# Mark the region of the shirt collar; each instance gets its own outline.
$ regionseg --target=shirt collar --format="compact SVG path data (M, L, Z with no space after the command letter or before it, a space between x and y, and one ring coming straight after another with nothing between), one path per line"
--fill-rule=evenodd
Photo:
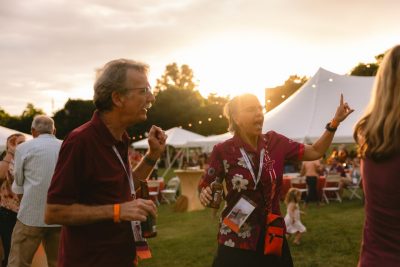
M242 147L246 150L244 151L255 153L260 153L261 149L266 147L267 142L265 135L261 134L258 139L257 150L256 150L248 144L242 140L243 139L239 136L240 135L235 133L233 138L234 144L237 148L241 148Z
M51 134L43 133L45 134L41 134L36 137L37 138L54 138L56 137L52 134Z
M95 129L102 143L106 145L107 146L112 146L116 145L121 142L114 138L114 137L101 119L100 117L100 113L97 109L93 114L92 119L91 117L91 122ZM129 136L126 131L125 131L122 137L122 142L125 144L129 144Z

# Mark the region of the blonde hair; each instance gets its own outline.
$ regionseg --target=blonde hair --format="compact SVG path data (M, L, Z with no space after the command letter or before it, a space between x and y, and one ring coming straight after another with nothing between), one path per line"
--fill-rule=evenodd
M233 117L238 113L240 105L243 100L251 98L256 98L258 101L258 99L255 95L246 93L248 94L243 94L235 97L233 98L225 104L224 109L224 115L228 120L229 125L228 127L228 131L232 133L237 133L239 129L239 127L234 120Z
M296 188L290 188L286 195L284 203L287 205L292 202L297 203L299 203L301 199L301 192Z
M385 55L377 73L369 105L366 112L356 125L354 133L354 137L359 146L359 152L361 157L369 157L377 161L386 159L400 152L400 45L397 45L388 51Z

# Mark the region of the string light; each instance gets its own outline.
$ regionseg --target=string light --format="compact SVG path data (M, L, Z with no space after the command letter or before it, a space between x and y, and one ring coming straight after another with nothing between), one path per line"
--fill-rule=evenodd
M316 85L314 84L311 86L314 88L316 88Z
M284 99L285 97L285 95L280 96Z
M334 80L331 78L330 77L329 82L332 82Z
M146 132L142 135L136 136L132 136L132 140L139 140L145 137L148 137L148 132ZM212 122L213 120L213 118L212 117L208 117L207 120L208 122ZM194 123L189 123L186 125L190 128L192 128ZM219 117L218 118L222 119L224 118L222 114L221 114L217 116ZM200 120L198 122L199 125L202 125L204 121ZM177 126L177 127L182 129L183 127L184 126L181 125Z

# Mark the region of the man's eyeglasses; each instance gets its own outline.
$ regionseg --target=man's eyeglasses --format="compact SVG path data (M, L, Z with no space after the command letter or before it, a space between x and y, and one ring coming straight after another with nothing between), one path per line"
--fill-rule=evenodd
M139 90L141 95L142 94L152 93L152 89L151 86L147 86L145 87L130 88L126 88L126 90Z

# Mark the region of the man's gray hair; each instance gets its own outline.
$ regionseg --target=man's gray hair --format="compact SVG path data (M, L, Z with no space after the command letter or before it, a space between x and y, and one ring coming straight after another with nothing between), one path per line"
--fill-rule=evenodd
M38 115L36 116L35 116L32 122L32 126L31 127L36 130L39 134L53 134L55 128L53 119L45 115Z
M124 59L118 59L109 62L101 69L97 71L96 80L94 87L94 96L93 100L96 107L99 111L107 111L111 110L113 106L112 97L112 92L117 92L122 94L126 94L127 90L125 82L126 82L126 75L128 69L133 69L139 72L147 74L150 67L146 64L132 60Z

